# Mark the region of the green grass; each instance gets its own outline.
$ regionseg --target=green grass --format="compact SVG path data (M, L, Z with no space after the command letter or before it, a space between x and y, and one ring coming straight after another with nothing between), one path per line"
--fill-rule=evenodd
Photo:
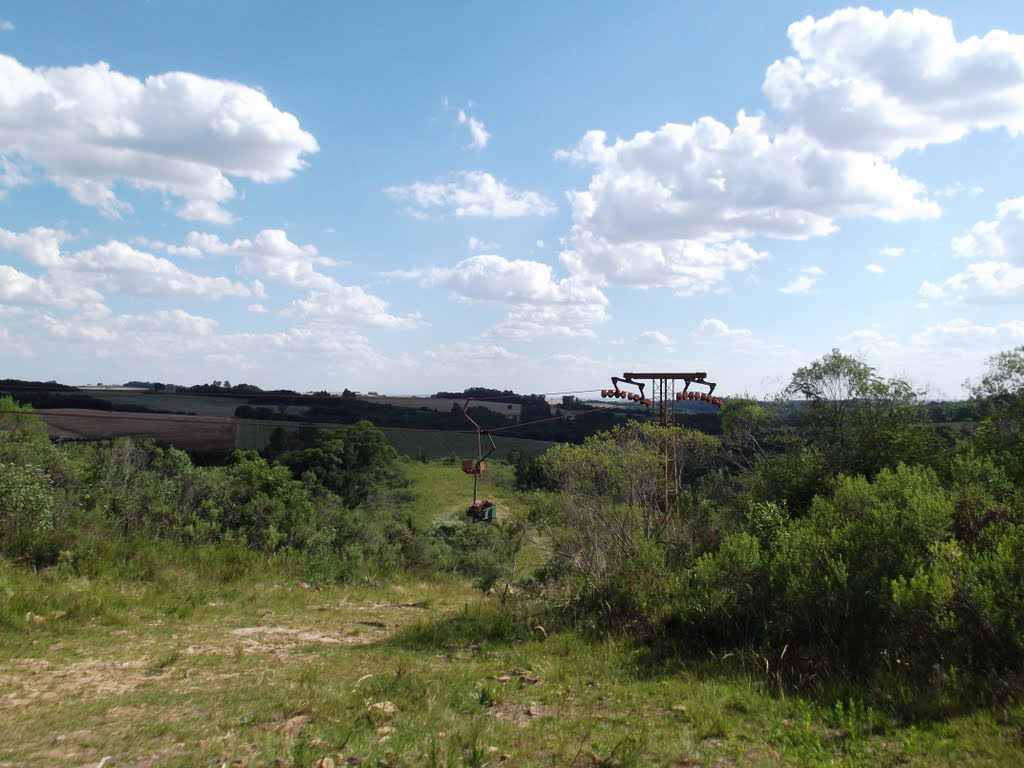
M1024 709L1018 704L978 710L943 720L906 725L857 701L819 702L777 694L770 682L728 659L699 665L651 665L626 640L588 640L572 632L542 634L528 618L498 613L465 584L449 581L306 589L265 562L228 579L174 562L162 564L159 579L149 583L33 574L0 563L0 600L17 601L22 590L33 590L31 615L20 627L0 627L0 764L8 766L65 765L193 765L312 766L323 758L360 758L363 765L669 766L688 765L755 766L986 766L1019 765L1024 733ZM65 613L73 594L81 608Z
M410 483L409 497L403 507L417 526L427 529L435 520L453 518L464 519L465 510L473 501L473 476L462 472L460 467L437 462L422 463L417 461L406 460L401 463L402 473ZM499 519L505 519L519 512L522 505L521 497L512 488L513 476L512 467L498 462L489 462L487 470L481 476L477 490L478 498L492 500L497 504Z
M472 458L476 452L476 436L471 434L443 431L402 431L383 428L382 430L388 442L402 456L417 457L421 449L430 460L453 456L461 458ZM497 459L505 459L510 451L515 448L530 456L539 455L555 444L551 442L504 436L501 432L494 438L497 449L492 458Z

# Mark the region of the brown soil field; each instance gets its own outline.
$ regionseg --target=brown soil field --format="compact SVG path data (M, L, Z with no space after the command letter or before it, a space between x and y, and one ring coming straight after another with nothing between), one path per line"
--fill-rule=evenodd
M159 443L171 444L184 449L231 452L235 446L235 424L233 420L196 416L152 414L119 413L82 409L47 409L35 411L45 422L51 437L62 439L107 439L122 436L144 439L149 438Z

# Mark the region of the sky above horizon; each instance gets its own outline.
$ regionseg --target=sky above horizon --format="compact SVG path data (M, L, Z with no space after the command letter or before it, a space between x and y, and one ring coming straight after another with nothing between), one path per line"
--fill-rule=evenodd
M796 369L838 348L939 398L962 398L964 380L981 375L988 355L1024 344L1024 3L934 1L921 11L881 2L868 9L819 2L615 3L280 3L263 0L62 2L0 3L0 376L81 384L144 380L191 384L220 380L276 388L416 394L483 386L530 393L600 389L626 370L706 371L722 395L778 393Z

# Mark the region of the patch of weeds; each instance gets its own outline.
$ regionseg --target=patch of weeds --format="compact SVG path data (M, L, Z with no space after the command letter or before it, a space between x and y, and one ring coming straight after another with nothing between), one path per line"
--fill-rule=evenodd
M161 654L152 662L147 667L148 674L158 674L167 669L177 662L181 655L181 651L177 648L174 648Z
M590 754L590 768L629 768L643 764L644 750L644 740L632 735L627 735L620 739L604 754L595 751Z
M470 609L467 604L461 614L437 621L417 622L398 635L392 642L397 646L418 650L435 650L441 648L479 646L486 643L504 644L531 639L535 636L530 622L516 617L507 612L493 609Z
M495 706L499 702L491 688L485 683L481 683L476 686L472 695L474 701L484 708L490 708Z

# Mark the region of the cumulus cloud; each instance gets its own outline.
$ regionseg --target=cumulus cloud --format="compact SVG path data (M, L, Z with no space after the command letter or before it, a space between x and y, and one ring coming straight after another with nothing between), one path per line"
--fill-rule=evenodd
M898 257L902 256L906 253L906 249L902 247L884 247L879 250L879 254L886 257Z
M757 235L801 239L833 233L836 217L873 217L890 221L937 216L939 206L923 198L925 188L875 156L866 153L827 150L796 129L774 133L764 118L740 113L734 130L709 116L688 125L670 124L610 143L603 131L589 131L575 149L558 155L593 165L598 169L587 190L570 193L575 224L611 242L660 241L684 239L723 240Z
M44 267L56 266L61 261L61 243L71 239L71 235L65 232L44 227L34 227L25 232L15 232L0 228L0 249L15 253L37 265Z
M550 265L530 260L510 260L498 255L478 254L463 260L450 268L435 268L394 273L390 276L419 280L423 287L450 290L460 301L509 305L510 309L504 320L488 332L493 335L522 340L529 340L545 336L592 336L591 326L605 321L608 299L593 282L581 275L557 279Z
M889 357L895 357L903 354L906 350L901 343L876 329L859 329L840 337L841 343L856 345L859 354L870 356Z
M743 241L751 236L802 239L834 233L839 218L871 217L891 221L938 216L939 207L926 197L924 187L877 156L861 152L826 149L796 127L774 131L765 118L740 112L734 129L708 116L689 124L667 124L655 131L642 131L630 139L609 140L603 131L589 131L574 149L557 153L558 157L596 166L587 189L568 193L574 221L562 259L573 272L601 276L608 281L625 285L677 287L684 295L716 289L735 271L745 271L765 255Z
M467 126L471 136L471 143L469 147L475 149L482 149L486 147L490 138L490 133L487 131L483 122L467 114L463 109L458 110L458 124Z
M883 266L876 263L870 263L865 267L868 272L874 274L885 274L885 269Z
M744 242L706 243L694 240L648 241L640 240L617 244L595 235L583 227L573 227L565 242L565 248L560 254L560 260L571 273L602 284L609 283L642 288L661 286L675 288L680 295L692 295L721 289L731 273L747 271L757 262L768 257L768 253L757 251Z
M443 345L435 350L428 350L424 352L424 357L431 361L447 365L463 365L467 363L485 363L503 360L515 360L521 357L500 345L465 342L457 342L450 345Z
M315 270L317 266L333 266L336 262L329 258L321 256L314 245L298 245L290 241L285 231L277 229L262 229L253 239L238 238L230 242L224 242L215 234L192 232L186 238L187 247L211 254L229 256L238 259L237 272L267 281L284 284L294 288L327 288L335 281L331 278Z
M974 225L969 233L952 239L951 246L956 256L967 259L984 259L989 261L1012 262L1024 264L1024 197L1003 201L996 206L997 219L989 221L981 221Z
M813 266L802 268L800 274L792 281L778 290L786 294L801 294L809 292L816 284L819 278L824 274L824 270L819 267Z
M407 211L415 215L426 215L427 209L442 208L450 210L458 217L476 217L504 219L537 215L544 216L552 213L556 210L553 204L537 192L517 189L506 185L487 172L481 171L458 172L456 181L441 183L416 182L410 185L389 187L384 191L395 199L412 203Z
M976 324L964 318L957 318L948 321L935 324L912 336L913 343L921 346L959 349L969 351L978 349L979 345L990 349L1018 345L1024 342L1024 321L1015 320L991 326Z
M251 287L222 276L206 276L185 271L169 260L137 249L126 243L112 240L104 244L78 251L63 258L53 269L54 275L67 277L98 289L131 296L169 296L190 297L216 300L225 297L247 297L254 294Z
M690 336L732 339L753 339L753 334L751 330L742 328L731 328L724 322L716 318L705 318L699 323L695 329L690 332Z
M39 165L53 182L68 191L79 203L96 207L107 216L118 217L132 210L130 204L116 196L115 185L122 182L141 190L154 190L182 200L178 216L220 224L232 219L223 205L236 194L229 175L262 183L287 179L304 165L304 156L319 150L315 138L301 128L295 116L277 109L262 91L239 83L212 79L185 72L171 72L140 79L112 70L106 62L79 66L30 69L12 57L0 53L0 154Z
M470 236L467 242L467 246L470 251L480 251L487 250L494 251L499 249L499 245L494 242L484 240L474 236Z
M546 337L579 338L592 338L596 337L593 327L608 320L604 304L582 304L584 305L521 306L509 311L501 321L488 331L489 335L513 340L532 341Z
M11 305L28 305L69 308L85 304L102 302L102 296L93 289L79 284L75 281L62 280L46 275L36 278L7 265L0 264L0 302Z
M410 328L420 325L421 319L416 312L402 317L391 313L388 302L358 286L348 286L319 271L317 267L337 265L335 260L320 255L316 247L310 244L299 245L291 241L284 230L265 229L251 239L239 238L227 243L214 234L191 232L186 239L187 245L198 249L205 253L237 259L237 272L309 293L291 303L289 314L309 320L350 326L363 324L387 328Z
M561 304L578 304L607 305L607 299L595 285L578 276L556 280L550 265L530 260L510 260L498 255L479 254L465 259L451 268L436 268L406 274L419 277L422 285L447 289L466 300L538 305Z
M641 343L656 344L662 346L669 346L672 342L670 338L661 332L651 330L653 331L645 331L639 334L637 338Z
M951 248L957 258L975 260L961 271L938 283L930 281L923 282L918 292L927 299L942 299L953 303L964 301L981 303L1019 302L1024 298L1024 197L1003 201L997 207L996 220L977 222L970 232L951 241Z
M995 29L982 36L957 41L951 20L922 10L896 11L889 15L862 7L841 9L822 19L808 17L789 26L788 37L796 55L774 63L768 68L762 89L772 103L825 147L897 155L907 149L958 140L972 130L1004 128L1014 135L1024 128L1024 37Z

